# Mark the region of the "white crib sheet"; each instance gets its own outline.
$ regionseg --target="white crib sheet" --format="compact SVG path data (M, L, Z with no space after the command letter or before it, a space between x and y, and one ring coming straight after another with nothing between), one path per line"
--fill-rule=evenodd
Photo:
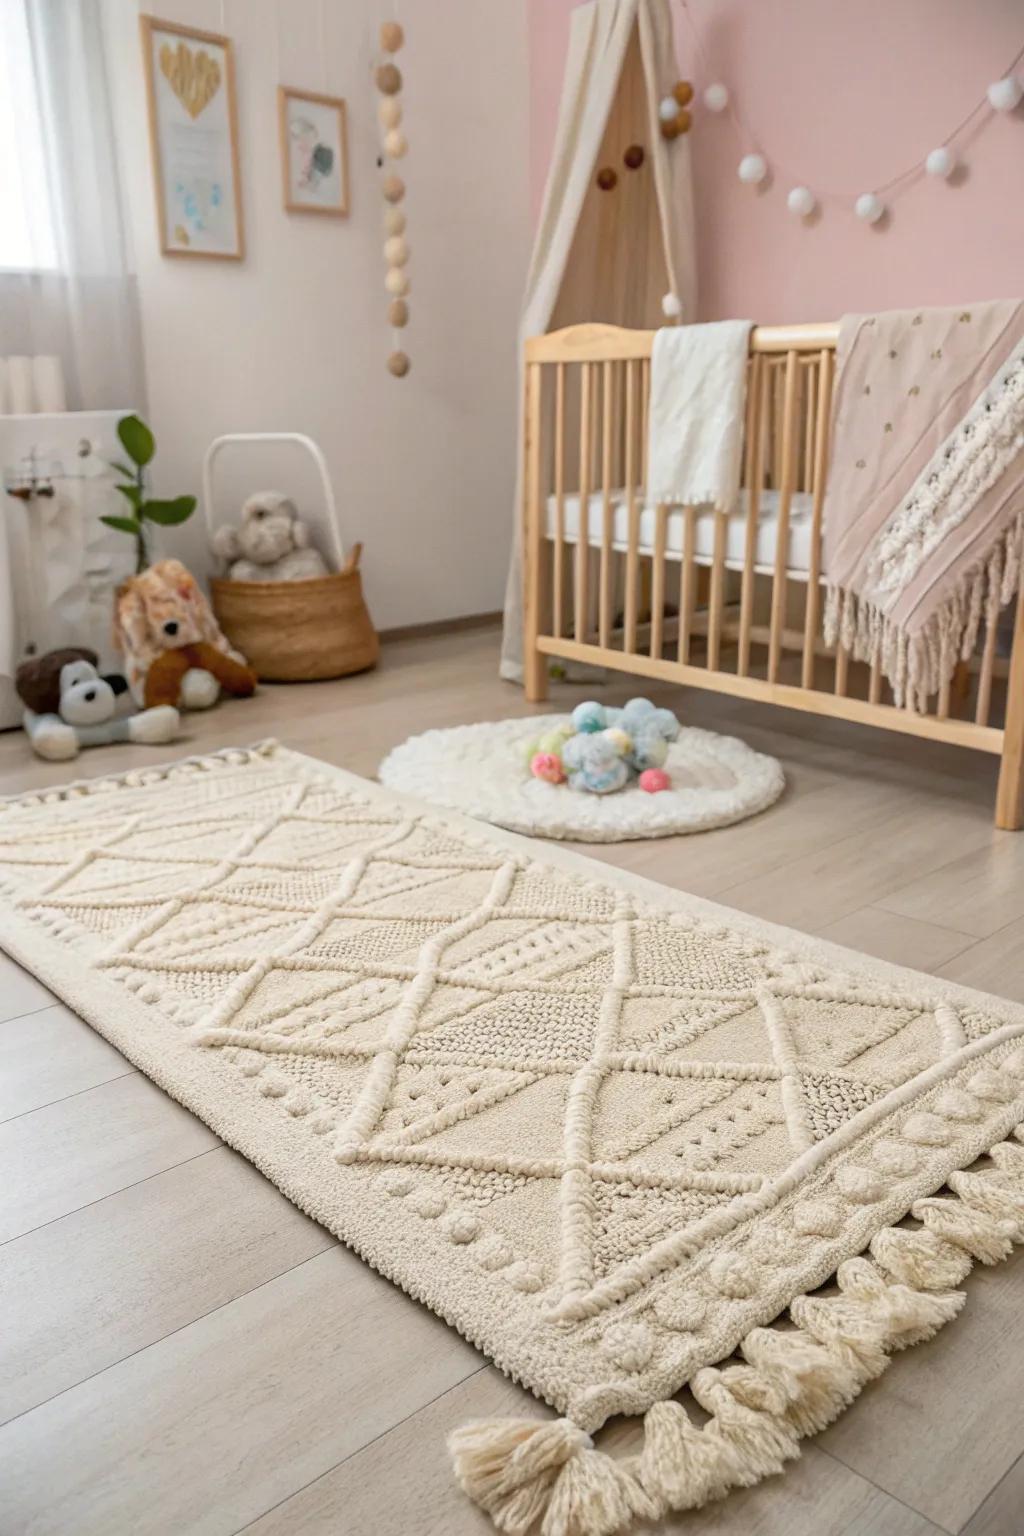
M807 492L794 492L791 497L787 570L791 575L805 575L809 567L813 497ZM754 567L760 574L770 574L775 568L780 492L763 489L760 497ZM737 511L728 518L725 557L726 568L742 571L745 558L747 492L743 490ZM695 561L706 566L712 563L714 552L714 512L701 508L695 520ZM612 493L612 547L617 553L625 553L628 546L628 507L621 489ZM681 508L671 508L666 519L666 558L678 562L682 557L685 517ZM604 493L591 494L588 504L587 532L590 546L601 547L604 515ZM568 543L578 543L580 526L580 498L574 493L563 496L564 539ZM639 553L653 555L656 511L652 506L642 506L639 519ZM547 537L554 540L557 526L557 503L554 494L547 501Z

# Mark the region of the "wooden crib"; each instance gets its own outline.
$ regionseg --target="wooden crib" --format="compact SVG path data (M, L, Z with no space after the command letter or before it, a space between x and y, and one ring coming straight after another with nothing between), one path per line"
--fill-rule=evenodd
M1018 595L1012 614L985 629L979 654L921 711L895 706L881 673L824 644L822 632L821 533L838 325L824 324L755 328L750 339L742 500L732 515L691 507L650 506L645 502L647 418L653 333L586 323L530 339L525 347L524 522L524 661L527 698L544 699L552 657L575 661L858 722L1001 755L995 825L1016 831L1024 819L1024 595Z

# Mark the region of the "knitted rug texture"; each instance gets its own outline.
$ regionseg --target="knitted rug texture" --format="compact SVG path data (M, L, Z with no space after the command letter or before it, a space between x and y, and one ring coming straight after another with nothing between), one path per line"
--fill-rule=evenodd
M957 1286L975 1260L993 1263L1024 1237L1024 1148L1012 1133L1024 1118L1024 1008L868 959L421 804L270 743L0 802L0 905L4 946L135 1063L372 1265L430 1307L562 1417L471 1425L451 1438L456 1476L504 1532L597 1536L709 1499L780 1469L804 1436L829 1423L898 1349L931 1334L963 1304ZM646 1414L643 1452L618 1461L594 1449L589 1435L615 1413ZM673 1397L687 1382L710 1418L700 1428Z

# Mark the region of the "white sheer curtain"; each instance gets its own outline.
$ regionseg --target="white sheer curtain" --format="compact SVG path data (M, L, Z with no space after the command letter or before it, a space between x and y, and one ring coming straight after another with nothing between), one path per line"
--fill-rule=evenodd
M141 407L143 382L136 292L127 249L103 36L101 0L0 0L0 208L0 355L56 354L61 359L69 409Z

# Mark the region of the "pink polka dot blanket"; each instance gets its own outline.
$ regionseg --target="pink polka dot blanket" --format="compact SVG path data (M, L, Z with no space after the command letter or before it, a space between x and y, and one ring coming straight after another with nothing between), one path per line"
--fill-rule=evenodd
M928 1337L959 1312L970 1266L1003 1259L1024 1230L1024 1008L859 956L397 795L270 743L0 803L0 882L4 947L303 1208L556 1411L465 1425L449 1437L454 1472L468 1495L512 1536L600 1536L703 1503L782 1469L805 1437L832 1421L903 1347ZM608 1455L591 1438L612 1414L645 1416L635 1454Z

